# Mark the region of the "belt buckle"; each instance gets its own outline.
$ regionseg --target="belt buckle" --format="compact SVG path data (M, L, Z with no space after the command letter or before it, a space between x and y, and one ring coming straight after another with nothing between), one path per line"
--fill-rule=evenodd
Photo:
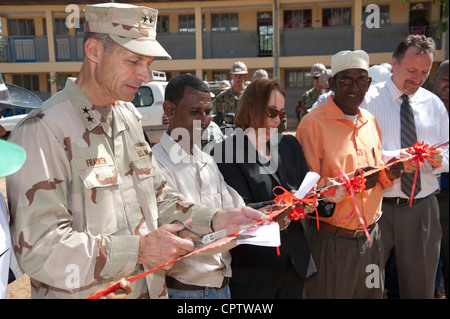
M364 235L364 230L355 230L354 235L353 233L353 237L362 237L360 236Z

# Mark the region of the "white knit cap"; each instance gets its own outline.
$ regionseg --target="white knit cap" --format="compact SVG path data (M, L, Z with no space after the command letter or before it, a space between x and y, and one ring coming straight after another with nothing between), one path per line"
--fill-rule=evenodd
M345 70L352 69L361 69L365 70L369 73L369 56L365 51L361 50L355 51L343 51L339 52L332 57L331 62L332 75L333 77L338 73Z
M123 47L135 53L146 56L163 57L171 60L170 56L156 39L156 29L158 10L147 7L118 3L101 3L103 4L87 5L85 8L85 32L91 32L109 34L112 39Z

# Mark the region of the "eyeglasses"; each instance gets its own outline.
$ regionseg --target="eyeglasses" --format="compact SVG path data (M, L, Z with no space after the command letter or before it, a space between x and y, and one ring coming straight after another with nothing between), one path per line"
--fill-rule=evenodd
M286 114L286 112L284 111L280 111L273 109L269 109L268 112L268 117L272 118L276 118L278 115L280 119L280 121L283 120Z
M355 81L357 85L361 87L365 87L369 82L369 78L365 77L361 77L355 80L354 80L351 78L345 77L343 78L337 77L337 80L341 82L342 84L346 86L352 86Z

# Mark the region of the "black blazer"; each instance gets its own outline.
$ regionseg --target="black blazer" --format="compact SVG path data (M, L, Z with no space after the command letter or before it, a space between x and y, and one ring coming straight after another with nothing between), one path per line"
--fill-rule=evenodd
M213 155L227 184L234 188L243 198L247 205L257 209L272 204L274 198L273 187L281 186L288 190L297 190L309 170L300 145L294 136L277 134L267 143L271 150L272 158L269 165L265 159L258 156L254 147L246 136L235 135L226 139L214 149ZM290 260L300 277L305 278L306 276L311 256L302 228L300 221L292 221L287 229L281 231L281 238L280 257L277 256L276 248L247 245L241 245L231 250L232 260L232 282L243 285L251 285L264 286L269 285L282 276L286 263ZM276 151L278 146L278 159L273 155ZM271 143L274 139L277 143ZM237 141L241 141L238 146Z

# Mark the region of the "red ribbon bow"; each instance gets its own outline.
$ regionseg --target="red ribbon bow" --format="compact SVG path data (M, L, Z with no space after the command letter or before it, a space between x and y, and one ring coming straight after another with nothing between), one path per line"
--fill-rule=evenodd
M317 200L316 198L311 198L317 194L311 194L302 199L299 199L290 192L280 186L276 186L273 190L273 192L277 197L274 199L274 203L281 204L285 204L289 206L295 206L289 213L289 219L296 221L301 218L302 219L306 217L303 209L296 206L299 204L303 204L312 205L315 207L317 219L318 217L318 213L315 204ZM279 195L276 195L275 192L276 189L280 189L283 190L283 193ZM317 222L317 227L319 227L318 224Z
M420 166L424 167L424 160L427 159L435 164L440 167L442 167L441 165L430 158L434 153L435 148L429 148L429 145L427 144L424 145L423 142L416 142L413 146L408 148L408 152L414 157L408 161L408 164L414 161L417 163L416 168L412 189L410 197L410 202L409 206L412 207L413 200L414 196L414 191L416 186L417 178Z
M349 179L349 178L340 168L338 174L338 175L345 185L346 185L348 194L351 196L353 202L354 208L348 216L337 222L341 222L346 220L356 211L359 220L367 237L368 241L372 240L371 239L369 234L364 220L360 212L356 202L355 195L356 192L361 192L365 190L365 184L366 180L364 177L364 170L358 169L356 173L360 172L359 176L355 176L353 179Z

